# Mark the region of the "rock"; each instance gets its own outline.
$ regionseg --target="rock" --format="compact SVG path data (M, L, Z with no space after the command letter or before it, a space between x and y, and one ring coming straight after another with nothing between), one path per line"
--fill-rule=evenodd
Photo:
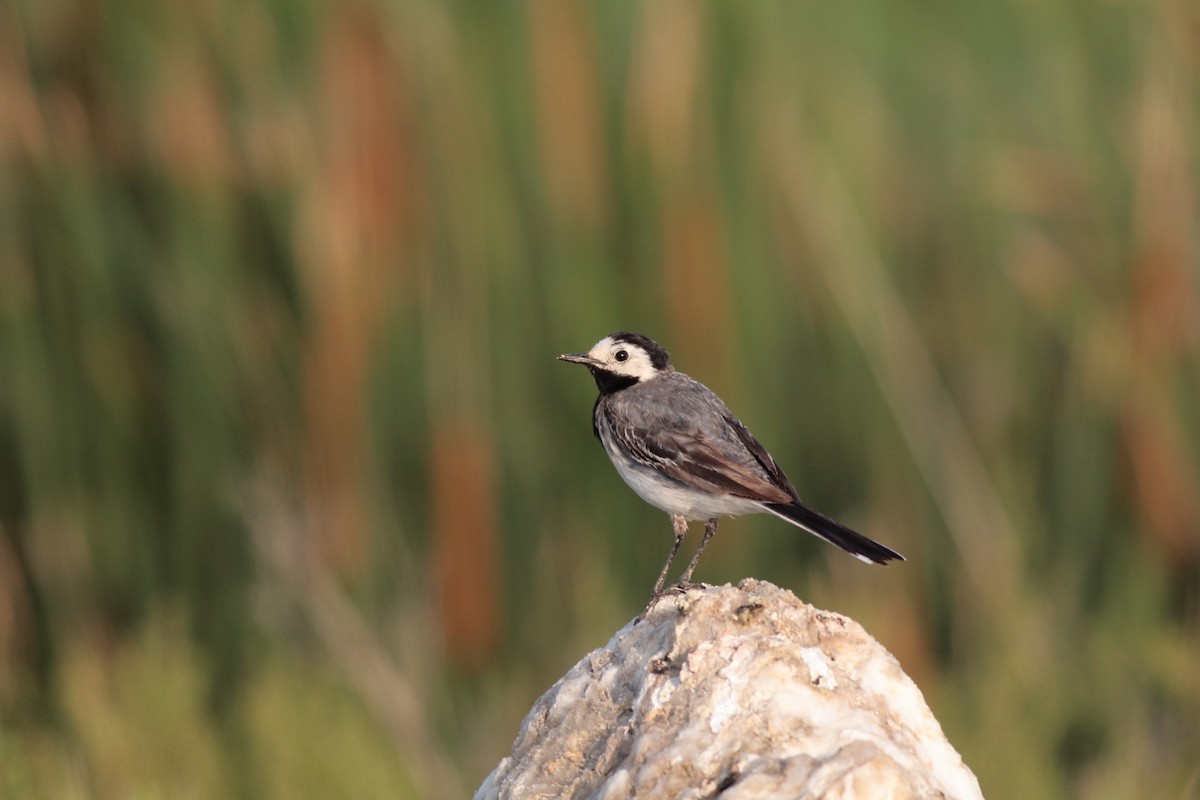
M803 604L792 594L769 583L747 580L737 586L703 587L660 600L643 620L623 627L606 646L587 655L537 701L523 723L510 756L502 760L475 793L476 800L554 798L646 798L746 800L757 798L982 798L977 780L945 737L919 691L890 654L851 619Z

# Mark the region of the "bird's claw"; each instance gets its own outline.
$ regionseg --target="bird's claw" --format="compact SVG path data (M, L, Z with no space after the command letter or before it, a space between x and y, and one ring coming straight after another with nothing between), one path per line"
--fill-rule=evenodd
M635 624L645 619L648 614L658 601L669 595L681 596L694 589L703 590L709 585L702 583L694 583L682 580L668 586L653 594L645 607L642 611L634 620Z

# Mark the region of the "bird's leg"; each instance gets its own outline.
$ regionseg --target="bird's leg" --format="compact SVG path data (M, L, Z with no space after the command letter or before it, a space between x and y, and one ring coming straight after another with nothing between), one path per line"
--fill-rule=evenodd
M671 565L687 533L687 521L682 515L671 515L675 539L673 546L656 582L653 592L652 597L656 598L662 594L662 587Z
M713 518L706 521L703 537L691 560L677 585L681 588L685 589L691 587L690 580L691 576L699 561L702 552L709 541L715 533L717 526L718 518Z
M656 582L651 598L639 619L646 614L654 603L662 595L662 587L671 565L687 533L687 521L682 515L671 515L675 539L673 546Z

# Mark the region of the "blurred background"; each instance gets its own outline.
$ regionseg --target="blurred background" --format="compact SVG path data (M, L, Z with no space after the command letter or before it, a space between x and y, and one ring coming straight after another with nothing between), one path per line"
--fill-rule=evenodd
M589 430L594 387L585 371L553 360L621 329L663 341L680 367L719 392L775 455L808 502L908 555L908 563L872 569L772 518L725 522L696 576L712 583L759 577L858 620L901 660L990 798L1200 798L1200 328L1198 230L1200 7L1189 0L931 0L917 4L614 2L11 0L0 8L0 796L7 798L463 798L508 753L525 711L562 673L640 611L672 539L668 519L624 487Z

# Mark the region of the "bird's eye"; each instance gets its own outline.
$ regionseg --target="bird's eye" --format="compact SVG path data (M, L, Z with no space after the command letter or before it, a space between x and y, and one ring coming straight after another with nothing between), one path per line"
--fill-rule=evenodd
M627 361L629 356L627 351L622 349L617 351L614 356L615 360L618 362L623 362Z

